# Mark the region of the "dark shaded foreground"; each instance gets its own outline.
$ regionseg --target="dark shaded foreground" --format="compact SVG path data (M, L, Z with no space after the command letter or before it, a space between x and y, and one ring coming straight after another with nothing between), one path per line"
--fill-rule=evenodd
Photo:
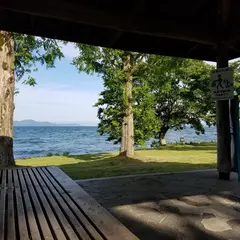
M215 240L226 239L240 239L240 186L237 180L236 174L232 174L232 181L225 181L217 180L217 171L200 171L202 172L182 173L159 175L141 176L95 180L85 180L79 181L80 185L101 204L106 208L136 235L141 239L211 239Z

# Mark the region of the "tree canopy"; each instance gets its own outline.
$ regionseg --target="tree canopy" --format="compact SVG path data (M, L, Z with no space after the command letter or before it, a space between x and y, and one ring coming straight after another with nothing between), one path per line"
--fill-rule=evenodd
M161 125L160 131L154 137L160 140L165 137L166 132L170 129L181 130L187 125L189 125L196 130L196 134L204 133L204 122L209 126L215 124L215 103L211 100L210 81L210 72L213 68L212 66L201 61L185 59L179 59L168 57L151 56L150 62L149 73L147 74L148 80L148 84L150 84L152 93L155 97L155 113Z
M14 42L15 59L14 66L16 81L21 80L24 76L23 83L33 86L36 84L36 80L31 75L31 73L38 70L36 64L39 63L46 66L48 68L53 68L56 60L60 59L64 56L61 49L60 41L53 39L46 38L42 37L38 37L24 34L15 33L13 34Z
M123 135L122 131L123 127L124 117L126 114L125 109L131 104L132 108L134 127L134 141L136 145L142 145L148 140L152 138L156 138L160 141L169 129L173 129L180 130L189 125L196 130L196 133L204 133L204 124L210 125L215 124L215 103L211 100L210 89L210 72L214 67L201 61L136 53L131 53L120 50L109 49L78 44L79 56L73 60L73 64L77 67L79 71L84 71L89 74L98 73L104 79L104 90L100 93L100 97L95 105L98 109L98 118L100 119L99 130L100 134L108 134L108 140L113 141L117 143L121 142ZM126 89L126 72L124 72L124 56L131 54L130 67L130 74L132 78L131 87L131 98L130 101L125 93Z
M118 50L76 44L79 50L79 56L73 60L73 64L77 67L79 71L83 71L89 74L98 73L104 79L104 90L100 93L100 97L95 105L98 109L98 116L100 122L98 127L100 134L108 134L108 140L124 145L123 141L127 132L127 141L132 138L134 138L134 142L126 145L142 144L150 138L150 134L156 126L156 119L154 113L151 99L152 95L147 93L149 86L143 84L141 77L141 73L144 71L146 63L146 54L127 52L120 50ZM124 134L124 127L128 128ZM134 133L133 130L132 121L134 126Z

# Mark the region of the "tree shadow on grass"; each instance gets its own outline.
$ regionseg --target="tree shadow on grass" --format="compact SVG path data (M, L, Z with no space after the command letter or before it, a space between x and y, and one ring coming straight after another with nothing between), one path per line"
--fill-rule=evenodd
M209 150L217 150L217 149L216 145L212 144L213 145L202 145L198 144L200 145L172 145L162 146L158 148L154 149L156 150L166 150L183 151L187 151L200 150L204 150L202 151L206 150L208 151ZM144 149L145 151L152 150L153 150L153 148L149 149Z
M90 160L103 160L107 158L110 158L108 157L112 154L113 156L114 154L106 152L107 153L101 153L91 154L75 155L71 155L67 156L78 160L92 161Z
M92 178L108 177L115 176L137 174L152 173L163 172L177 172L193 170L215 168L217 164L213 163L200 163L196 164L184 162L179 162L171 161L173 162L163 161L155 161L151 159L142 161L136 157L126 157L110 154L112 153L103 153L99 154L89 155L71 156L68 156L69 158L78 160L78 162L69 164L65 164L58 166L73 179L77 180L81 179Z

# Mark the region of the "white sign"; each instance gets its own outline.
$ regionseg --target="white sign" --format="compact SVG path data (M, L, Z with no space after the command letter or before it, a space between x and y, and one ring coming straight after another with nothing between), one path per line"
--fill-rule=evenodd
M233 71L231 68L225 67L227 68L219 68L211 72L211 95L213 100L226 100L231 99L234 97L233 78Z

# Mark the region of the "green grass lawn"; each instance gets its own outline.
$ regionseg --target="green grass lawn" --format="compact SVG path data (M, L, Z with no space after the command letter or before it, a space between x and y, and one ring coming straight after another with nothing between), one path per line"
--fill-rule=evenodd
M164 172L177 172L191 170L207 169L216 167L216 144L202 144L200 145L172 145L158 149L141 150L137 151L134 157L128 159L121 157L116 153L105 153L84 155L72 156L62 156L42 157L16 161L17 166L49 166L53 165L59 167L73 179L93 178L114 176L143 173Z

